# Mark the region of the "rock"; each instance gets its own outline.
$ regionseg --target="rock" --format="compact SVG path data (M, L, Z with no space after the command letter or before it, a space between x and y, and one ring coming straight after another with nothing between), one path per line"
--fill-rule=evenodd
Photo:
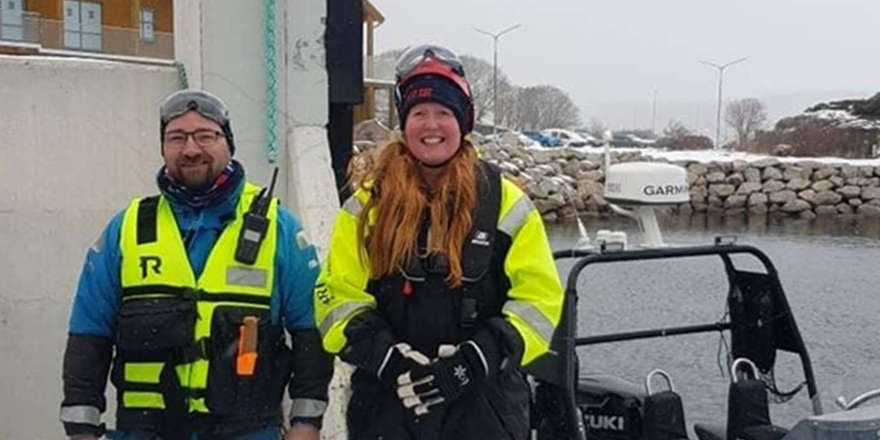
M732 162L732 171L735 173L741 173L746 170L749 166L749 163L743 160L735 160L733 161Z
M536 180L532 181L527 185L526 190L532 199L546 199L550 194L549 189L545 186L541 184L544 180Z
M850 165L843 165L841 168L841 175L845 178L849 178L858 177L859 173L858 167Z
M841 203L836 206L836 208L839 214L846 215L850 215L854 213L854 212L853 208L849 205L845 203Z
M597 195L602 195L604 192L604 187L601 183L591 180L586 179L578 181L577 185L577 189L578 195L582 198L593 197Z
M580 161L579 166L581 170L587 171L591 171L596 170L600 168L600 165L590 160L586 159Z
M688 165L687 170L689 172L701 176L707 174L707 168L704 164L700 163L691 163L693 164Z
M833 191L821 191L816 193L814 203L818 205L835 205L839 203L843 198L841 195Z
M835 187L833 183L827 180L820 180L814 182L811 186L812 189L817 192L832 190Z
M762 175L762 179L766 181L769 180L782 180L783 176L782 172L777 168L773 167L769 167L764 169Z
M801 177L795 177L788 182L787 187L792 190L797 191L804 189L810 186L811 182L808 180Z
M818 169L813 173L812 178L815 181L820 181L839 174L839 170L837 168L827 167L823 167Z
M734 216L742 216L747 211L743 208L730 208L732 209L727 209L724 211L724 215L733 217Z
M771 203L778 204L785 204L789 202L797 200L797 195L794 191L788 190L781 190L783 191L773 192L769 194L769 199Z
M707 201L710 208L722 208L724 204L724 200L719 197L714 195L711 195L707 197Z
M707 186L709 184L708 183L707 179L703 176L701 176L692 184L697 185Z
M530 169L530 174L535 178L540 180L546 176L552 176L556 174L556 170L551 166L546 164L542 164L534 167Z
M749 206L766 205L768 201L768 195L761 193L753 193L749 195L748 202Z
M782 190L786 188L786 184L778 180L769 180L764 183L762 188L762 192L766 193L777 192Z
M546 223L555 223L559 221L559 218L556 212L551 211L544 214L543 213L543 218Z
M737 190L735 194L747 195L761 191L762 187L763 187L761 183L757 182L748 181L741 184Z
M574 206L568 205L561 208L558 212L559 216L564 219L573 219L577 217L577 211Z
M709 194L708 191L708 187L706 186L701 186L697 185L699 186L694 186L690 188L690 195L692 199L696 196L699 197L704 198Z
M807 201L813 205L818 204L815 202L816 192L810 189L808 189L798 193L798 197L803 200Z
M539 185L543 191L547 194L556 194L561 192L562 184L560 180L551 178L546 178L540 181Z
M803 220L812 220L816 218L817 217L815 213L811 210L805 210L799 212L798 217Z
M725 179L726 184L732 184L730 185L738 186L744 182L745 180L742 174L738 173L735 173L730 175Z
M706 178L709 183L720 183L724 182L726 177L724 173L720 171L715 171L717 172L712 172L707 175Z
M709 194L719 197L725 197L729 196L734 193L736 189L733 185L727 184L713 184L709 186Z
M759 215L764 215L768 212L768 208L766 204L762 204L758 205L750 205L748 209L748 212L752 214Z
M824 217L835 216L839 213L837 208L834 206L828 206L822 205L824 206L819 206L815 208L815 214L820 217Z
M860 177L872 177L874 174L874 167L872 166L860 166L859 169L858 173Z
M858 184L863 187L875 187L880 186L880 178L860 178Z
M698 212L702 213L707 211L708 205L705 203L692 203L691 206L694 212Z
M747 182L753 182L760 183L762 179L761 178L761 174L760 170L756 168L751 167L746 169L743 173L744 177Z
M863 201L868 201L876 199L880 199L880 187L863 187L861 193L861 197Z
M547 201L550 203L551 209L557 209L561 208L566 205L565 201L565 197L562 196L562 194L551 194L550 197L547 197Z
M873 218L880 218L880 207L872 205L865 204L858 207L857 212L858 215Z
M833 183L836 187L840 187L844 186L845 182L845 180L840 176L833 176L828 179L828 180Z
M730 195L725 201L724 205L727 210L731 209L742 208L746 205L747 197L743 195Z
M851 198L853 199L849 199L847 202L850 206L857 207L863 204L864 202L859 198Z
M766 157L768 158L763 158L755 161L750 164L757 168L764 169L770 167L776 166L780 163L778 159L771 157Z
M790 181L796 179L809 179L812 171L808 169L795 166L786 167L783 173L783 180Z
M604 172L601 170L596 170L592 171L580 172L577 177L581 180L602 181L604 178Z
M518 158L512 158L510 162L514 165L520 170L525 170L527 167L526 163L522 158L516 157Z

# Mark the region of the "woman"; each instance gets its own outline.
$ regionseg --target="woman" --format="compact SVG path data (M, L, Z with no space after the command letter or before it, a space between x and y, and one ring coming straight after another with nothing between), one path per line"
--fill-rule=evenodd
M528 435L529 388L520 369L545 353L561 314L563 294L540 215L518 187L501 176L497 169L480 161L468 136L474 125L473 98L459 58L446 48L430 45L408 49L397 62L394 94L401 130L354 185L356 191L340 211L333 230L329 254L316 289L316 315L325 348L355 366L347 418L350 439L525 439Z

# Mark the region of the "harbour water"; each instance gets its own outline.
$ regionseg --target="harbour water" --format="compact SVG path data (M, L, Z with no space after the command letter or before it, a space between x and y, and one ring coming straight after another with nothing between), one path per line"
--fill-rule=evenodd
M660 219L666 243L693 245L711 244L716 236L737 237L737 243L755 245L770 257L778 271L813 364L825 412L838 411L832 400L841 395L849 399L880 385L880 221L807 221L698 217ZM715 322L724 316L727 283L720 258L715 257L632 263L610 263L587 267L579 279L579 336ZM609 373L642 385L648 372L659 367L669 372L684 402L688 427L695 422L725 424L728 375L721 373L727 346L719 333L703 334L590 346L579 348L581 374ZM805 389L789 402L770 407L774 423L790 428L799 418L810 414L811 408ZM803 380L798 358L785 352L777 358L777 383L780 390L790 390ZM626 230L630 244L639 242L639 234L634 220L584 220L592 239L598 229ZM547 225L553 249L570 248L578 239L578 229L575 223ZM735 259L738 266L760 269L756 261ZM572 260L558 262L564 277Z

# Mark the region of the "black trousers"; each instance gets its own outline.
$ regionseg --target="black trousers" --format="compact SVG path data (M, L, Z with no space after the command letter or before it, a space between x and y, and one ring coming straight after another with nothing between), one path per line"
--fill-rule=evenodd
M347 420L349 440L423 440L446 439L469 440L526 440L529 436L529 415L530 393L528 385L522 373L513 368L501 372L493 378L480 384L451 403L434 406L428 415L416 419L411 410L404 407L393 389L389 389L364 370L357 370L352 377L352 394L347 411Z

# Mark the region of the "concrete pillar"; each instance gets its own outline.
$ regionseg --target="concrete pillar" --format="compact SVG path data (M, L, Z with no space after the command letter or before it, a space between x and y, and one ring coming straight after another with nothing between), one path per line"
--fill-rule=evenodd
M324 42L326 7L325 1L276 1L276 35L277 125L278 153L276 163L269 163L266 149L267 103L266 93L267 77L264 35L265 1L217 0L177 0L175 4L175 54L185 66L190 87L207 89L221 96L230 107L231 121L237 147L236 158L244 164L249 178L259 184L269 185L273 166L279 166L279 180L274 192L302 221L307 233L323 258L326 254L332 224L339 207L326 127L329 118L328 83ZM322 439L346 438L343 411L349 370L340 365L331 393L331 407L325 420Z

